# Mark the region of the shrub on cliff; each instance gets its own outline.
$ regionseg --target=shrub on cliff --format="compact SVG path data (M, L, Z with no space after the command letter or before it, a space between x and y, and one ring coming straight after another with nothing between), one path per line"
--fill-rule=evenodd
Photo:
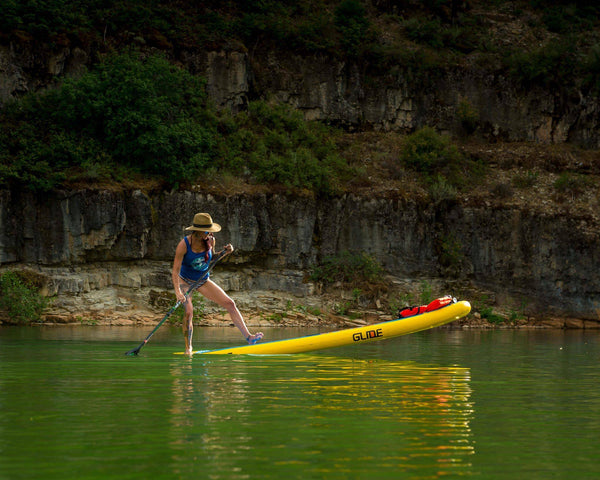
M568 172L562 172L553 185L556 192L560 195L564 195L574 199L582 195L587 190L593 188L593 182L587 177L580 174Z
M400 152L400 161L404 167L422 174L427 183L431 184L443 177L447 184L458 188L464 187L471 181L482 174L483 168L481 164L467 157L453 144L448 136L438 134L432 127L425 127L406 137Z
M304 120L302 114L284 105L273 105L260 101L250 103L247 112L241 112L228 120L226 127L222 121L223 141L219 143L219 164L221 169L237 175L247 177L253 182L273 184L279 184L289 188L304 188L323 193L330 193L357 174L340 155L335 141L337 131L318 122L308 122Z
M583 64L576 56L576 43L574 38L570 37L551 41L539 48L531 51L519 51L507 57L506 61L510 74L526 88L530 88L535 85L554 88L561 87L572 87L575 79L574 72L580 72Z
M14 323L27 323L39 321L42 313L47 305L47 299L39 294L35 285L34 285L24 277L15 272L8 271L0 274L0 309L8 314L9 322Z

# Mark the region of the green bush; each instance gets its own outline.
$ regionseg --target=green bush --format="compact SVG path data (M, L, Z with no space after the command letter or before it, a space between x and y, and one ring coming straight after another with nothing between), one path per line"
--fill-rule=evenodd
M499 324L505 322L506 320L504 317L494 312L492 305L491 306L492 300L486 295L482 295L479 299L475 300L473 304L473 310L479 312L481 318L486 319L490 323L495 324Z
M455 187L448 183L444 177L438 174L433 181L429 186L429 194L431 198L434 203L439 203L444 201L456 199L457 191Z
M403 166L421 174L428 184L436 183L440 184L440 178L445 178L445 185L437 185L448 193L448 185L459 189L481 178L483 171L483 167L480 163L469 158L459 151L457 147L453 144L448 136L440 135L432 127L425 127L406 137L401 149L399 158Z
M8 313L10 321L14 323L25 323L36 322L41 319L41 315L47 304L47 299L39 294L37 289L18 274L12 271L8 271L0 274L0 309Z
M335 140L338 135L337 131L317 122L306 122L300 113L284 105L270 105L266 102L258 101L249 103L248 111L222 121L220 130L224 132L224 141L220 143L220 153L221 169L238 175L247 176L256 182L281 184L289 188L305 188L322 193L332 193L357 174L340 155Z
M322 282L327 285L339 282L346 284L358 284L366 282L370 282L374 283L380 281L384 271L382 266L372 257L365 253L352 253L348 251L344 251L335 256L326 257L320 265L314 267L311 274L311 280Z
M592 182L586 177L582 175L569 172L563 172L554 183L553 185L556 191L561 194L566 194L574 198L583 194L586 189L590 188Z
M561 38L550 42L536 50L519 52L508 57L506 61L511 75L525 86L529 87L536 85L547 87L569 86L573 81L573 73L580 70L579 61L574 53L577 49L573 38Z
M335 11L334 20L335 25L341 36L341 46L349 57L357 57L365 47L368 37L368 31L370 27L370 23L366 15L366 10L362 3L358 0L343 0L338 6Z
M139 59L133 55L119 55L111 58L80 79L67 80L62 88L49 94L49 102L54 108L50 115L56 124L71 132L78 132L102 143L106 149L119 164L135 168L145 173L165 175L169 182L194 179L215 155L215 128L204 119L206 96L203 83L199 78L169 64L167 60L159 56L152 56L145 59Z
M494 312L492 306L485 306L480 309L480 314L482 318L486 319L489 323L496 324L504 323L506 320L504 317Z
M418 43L427 45L434 48L442 48L444 45L441 22L437 19L427 20L417 17L412 17L404 22L404 27L408 38Z
M432 175L442 167L459 156L458 150L450 142L449 138L438 134L432 127L424 127L423 128L408 136L403 144L401 152L401 159L405 166L418 172Z

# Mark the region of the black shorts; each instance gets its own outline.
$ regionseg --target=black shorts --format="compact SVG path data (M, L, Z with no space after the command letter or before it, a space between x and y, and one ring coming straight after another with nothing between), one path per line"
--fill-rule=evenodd
M187 278L180 275L179 274L179 278L185 282L190 286L199 281L197 280L192 280ZM206 276L206 278L202 279L195 287L196 289L202 286L208 281L209 277L210 276Z

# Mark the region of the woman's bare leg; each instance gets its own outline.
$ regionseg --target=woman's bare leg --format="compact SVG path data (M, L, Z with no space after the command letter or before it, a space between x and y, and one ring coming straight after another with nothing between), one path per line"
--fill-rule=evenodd
M193 318L193 313L192 294L191 292L186 301L183 305L184 309L184 314L182 324L182 328L184 336L185 346L185 354L192 355ZM187 291L189 287L186 282L181 284L183 291Z
M227 295L222 288L210 280L209 280L197 290L208 299L218 304L227 310L234 324L240 331L245 339L254 338L259 334L262 338L262 333L253 335L249 331L240 312L237 307L234 300Z

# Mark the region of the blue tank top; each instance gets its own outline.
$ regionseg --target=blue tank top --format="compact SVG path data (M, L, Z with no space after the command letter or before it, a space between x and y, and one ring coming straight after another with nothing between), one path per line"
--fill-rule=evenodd
M212 248L208 252L208 256L206 251L198 253L194 252L193 251L186 235L184 238L187 248L187 250L183 258L179 275L183 278L195 281L205 277L208 279L209 275L208 269L212 258Z

